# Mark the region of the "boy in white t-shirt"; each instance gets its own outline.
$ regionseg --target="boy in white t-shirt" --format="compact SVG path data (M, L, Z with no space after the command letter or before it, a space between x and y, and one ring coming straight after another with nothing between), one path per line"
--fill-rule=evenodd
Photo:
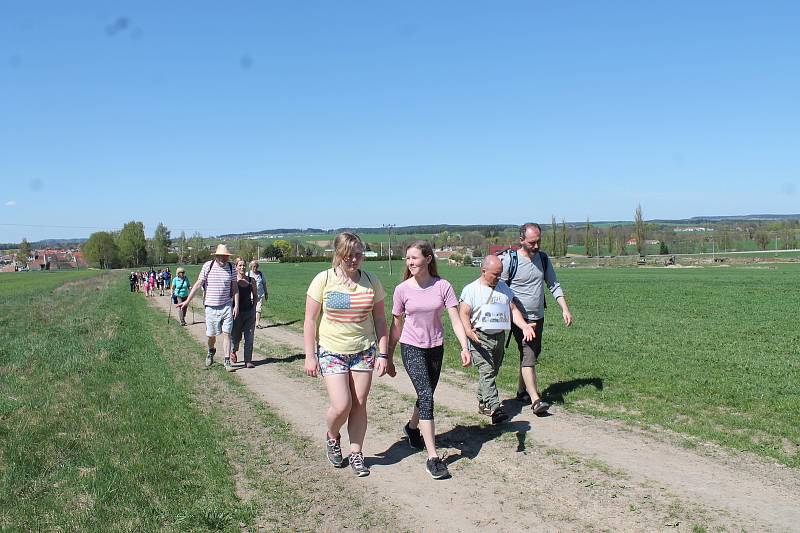
M505 335L511 326L511 322L522 330L524 340L529 341L534 338L534 330L526 321L514 302L514 294L500 278L502 271L502 263L496 256L490 255L484 258L481 267L481 277L464 287L461 294L459 312L465 332L470 341L470 350L473 362L479 374L478 391L479 413L491 416L493 424L499 424L509 419L508 415L502 410L496 383L496 378L503 361Z

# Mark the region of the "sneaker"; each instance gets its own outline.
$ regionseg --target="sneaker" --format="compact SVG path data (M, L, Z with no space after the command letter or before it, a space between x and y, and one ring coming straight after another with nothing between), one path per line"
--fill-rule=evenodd
M351 467L355 475L359 477L364 477L369 475L370 471L368 467L364 464L363 456L363 452L352 452L350 456L349 461Z
M235 364L236 363L238 362L238 357L236 352L234 350L230 355L231 362Z
M340 437L334 438L328 438L326 433L326 452L328 460L335 467L340 469L343 465L343 458L340 443Z
M479 401L478 408L478 413L483 415L490 416L492 415L492 410L489 408L484 404L480 402Z
M532 410L534 414L538 415L542 415L546 413L550 407L549 403L541 399L537 399L532 405Z
M527 391L520 391L522 392L517 392L515 399L519 402L526 405L531 403L531 397Z
M443 479L451 477L448 470L444 462L438 457L429 458L426 462L426 469L433 479Z
M509 415L502 410L502 408L497 408L491 415L492 424L495 425L505 422L509 419Z
M210 348L208 351L207 356L205 362L205 367L207 368L212 366L214 361L213 359L216 352L216 348Z
M230 358L224 358L224 365L225 369L229 372L231 372L235 371L235 369L232 364Z
M245 368L251 369L255 368L255 366L252 362L248 362L246 363L245 364Z
M182 321L181 324L181 326L187 326L187 323L184 321Z
M403 429L405 436L407 437L408 443L412 448L421 450L425 448L425 444L421 432L418 428L411 428L408 422Z

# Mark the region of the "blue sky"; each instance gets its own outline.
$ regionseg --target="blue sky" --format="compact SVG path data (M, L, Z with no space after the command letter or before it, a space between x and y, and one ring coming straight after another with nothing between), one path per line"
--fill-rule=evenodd
M717 214L799 213L800 119L800 2L546 2L542 1L468 2L447 2L218 2L69 2L3 1L0 11L0 242L86 236L99 229L117 229L130 220L143 220L148 236L161 221L177 236L181 230L207 235L279 227L296 227L547 222L551 215L568 220L630 220L639 202L647 219Z

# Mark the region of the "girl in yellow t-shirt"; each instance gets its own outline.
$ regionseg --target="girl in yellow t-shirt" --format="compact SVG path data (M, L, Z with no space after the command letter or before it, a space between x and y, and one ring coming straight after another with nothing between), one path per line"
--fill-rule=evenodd
M326 416L326 453L331 464L338 469L345 465L340 442L340 429L347 421L350 440L349 464L358 477L368 476L370 472L363 459L362 446L367 427L366 403L371 384L373 368L381 375L386 372L388 340L384 307L385 291L377 277L359 269L363 259L364 245L359 236L345 231L335 238L332 268L318 274L311 283L307 292L304 326L305 374L314 377L320 374L324 377L330 401Z

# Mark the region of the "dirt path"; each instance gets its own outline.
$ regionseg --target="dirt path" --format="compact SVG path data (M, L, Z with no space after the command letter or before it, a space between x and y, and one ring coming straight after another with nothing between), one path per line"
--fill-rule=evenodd
M487 527L493 531L636 530L713 530L800 531L800 473L751 455L727 452L715 446L701 446L692 451L676 446L669 437L634 430L621 424L570 413L553 407L553 416L538 418L512 400L506 406L516 415L511 422L498 427L487 425L487 419L475 413L474 384L462 375L449 371L437 390L437 444L446 454L453 479L435 482L424 471L424 454L414 453L402 438L401 429L413 404L413 389L408 378L399 370L397 378L376 378L370 398L370 426L364 451L373 474L361 480L370 492L381 494L404 514L411 513L417 531L472 531ZM256 330L256 369L236 371L236 376L302 434L320 442L318 457L309 457L327 471L322 442L327 398L321 381L302 376L302 339L300 334L279 326ZM188 328L201 344L205 342L202 312L196 312L197 323ZM168 298L154 298L150 302L167 312ZM339 473L350 476L349 469Z

